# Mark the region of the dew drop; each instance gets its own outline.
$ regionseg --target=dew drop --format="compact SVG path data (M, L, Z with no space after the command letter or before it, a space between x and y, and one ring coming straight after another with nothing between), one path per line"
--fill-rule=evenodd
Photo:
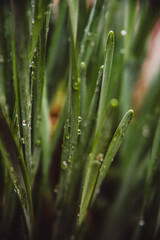
M145 224L144 220L142 218L139 222L140 227L141 226L144 226Z
M66 161L63 161L61 168L63 169L67 169L68 165Z
M121 32L122 37L123 36L126 36L127 35L127 31L123 29Z
M80 50L82 52L84 52L84 45L82 43Z
M36 23L35 22L33 18L32 20L32 24Z
M22 121L22 126L26 126L27 125L25 120Z
M54 193L57 194L58 192L58 190L56 186L54 189Z
M0 54L0 63L3 63L4 61L4 59L3 55Z
M95 42L93 40L91 43L92 48L94 45L95 47Z
M101 65L100 69L103 70L104 70L104 65Z
M38 20L42 18L42 15L40 13L37 17Z
M81 135L81 131L82 130L78 129L78 135Z
M78 119L79 124L82 120L82 117L80 115L78 118Z
M69 163L72 162L72 156L70 154L68 160Z
M72 85L74 90L78 90L79 88L79 84L76 82L74 82L73 85Z
M148 138L150 134L150 130L148 126L148 125L144 125L142 129L142 133L143 137L147 138L147 136Z
M24 144L25 144L24 138L21 138L21 143Z
M83 69L83 71L86 67L86 66L85 62L81 62L80 65L81 69Z
M96 158L99 162L103 162L104 158L104 155L101 153L99 153L96 157Z
M68 138L70 138L67 134L65 138L68 140L70 139Z
M13 173L14 169L13 167L10 167L10 172Z
M39 140L36 141L36 146L40 147L39 146L41 145L41 141Z
M124 48L122 48L121 50L120 48L120 53L122 54L126 54L124 53L126 52Z

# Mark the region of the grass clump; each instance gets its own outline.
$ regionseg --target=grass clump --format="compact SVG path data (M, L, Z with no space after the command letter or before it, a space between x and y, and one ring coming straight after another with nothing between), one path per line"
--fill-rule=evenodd
M80 239L107 239L112 240L131 239L135 240L152 239L159 239L160 235L159 213L160 209L159 188L160 124L159 120L160 108L159 58L154 56L154 48L158 51L159 46L156 42L160 34L159 21L160 4L155 1L108 1L104 0L86 1L79 1L69 0L65 1L35 0L30 1L10 0L2 0L0 11L0 239L7 239Z

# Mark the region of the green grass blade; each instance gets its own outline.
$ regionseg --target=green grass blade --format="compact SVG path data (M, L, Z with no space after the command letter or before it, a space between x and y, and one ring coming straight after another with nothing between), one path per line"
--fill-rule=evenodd
M80 67L80 92L81 106L80 110L81 116L83 120L86 119L87 114L86 107L86 95L87 91L86 84L86 66L84 62L81 62Z
M49 5L51 2L51 0L39 0L37 1L36 2L36 6L34 2L33 5L33 11L35 8L34 18L33 16L32 23L33 27L32 36L32 41L30 47L28 58L29 58L30 62L30 64L33 58L35 49L38 42L38 38L39 38L41 32L44 25L44 20L45 22L46 17L49 13L50 6Z
M68 190L71 178L71 174L73 166L75 159L75 153L77 146L77 141L79 132L82 130L78 129L79 125L79 120L78 122L79 116L80 103L79 92L79 78L78 74L77 55L73 40L73 37L70 44L70 66L69 73L68 90L67 109L65 125L64 126L63 145L61 161L61 175L57 200L57 203L60 203L62 199L65 200L65 196Z
M61 1L59 7L60 9L58 21L56 23L55 30L54 30L52 35L51 38L47 53L47 62L46 69L48 81L53 81L53 76L52 78L53 72L53 70L57 61L57 59L60 53L59 54L59 50L61 47L61 39L63 39L63 42L66 37L67 36L62 35L63 33L64 28L66 19L67 11L66 12L67 6L67 5L65 1ZM55 72L54 73L55 75Z
M87 26L86 26L81 44L80 48L79 63L84 62L85 62L86 66L87 66L95 43L97 28L99 21L101 12L104 2L104 0L96 0L95 2L94 0L94 5L90 14L90 15Z
M78 1L72 0L67 0L68 5L69 9L69 14L71 27L72 31L73 41L74 46L76 46L77 36L78 19L78 13L79 1L77 0Z
M79 215L78 224L81 225L85 215L88 207L91 200L92 195L95 187L99 172L99 170L101 166L101 160L97 159L94 159L94 157L91 152L89 162L87 167L87 171L85 180L82 194L80 206L80 211Z
M42 109L42 103L43 93L45 74L45 66L46 48L49 20L50 14L49 9L46 15L45 13L45 17L44 19L42 28L40 33L39 34L38 41L36 46L36 50L34 51L34 55L32 63L32 71L31 75L32 79L32 119L33 117L32 123L33 121L32 127L33 129L32 134L33 140L33 144L32 148L33 148L32 169L32 182L34 181L34 177L36 173L40 158L40 149L41 135L40 128L41 130L41 121L42 115L41 117L42 112L41 107Z
M89 117L85 120L84 125L82 128L83 133L82 131L83 136L80 140L80 144L77 152L78 156L85 152L86 153L88 154L88 148L89 150L92 144L95 131L94 131L97 118L97 114L98 110L100 96L101 88L103 73L103 68L104 70L103 64L100 68L98 76L95 91L92 100L88 116ZM79 159L79 157L76 158ZM89 146L88 144L89 142Z
M118 100L114 99L112 100L111 100L106 112L102 118L94 140L92 150L90 155L89 156L89 162L87 167L87 171L85 179L84 184L81 201L80 208L79 220L79 224L80 226L84 218L84 216L88 207L95 189L97 179L99 179L99 172L108 144L111 137L112 130L115 117L115 112L117 108L118 104Z
M159 159L160 151L160 119L159 121L156 130L152 146L147 172L146 181L144 192L144 197L142 209L141 213L141 217L138 224L137 230L137 234L136 239L145 238L149 237L150 239L155 237L159 229L159 219L160 203L159 205L160 197L159 185L160 177L159 178L160 170L160 163Z
M75 190L75 186L79 186L80 183L82 178L82 171L84 176L84 170L87 164L87 162L86 160L88 156L92 146L94 137L95 135L95 128L97 116L99 101L100 97L101 87L103 72L103 66L101 66L100 69L98 76L94 94L92 100L88 117L84 122L84 124L82 126L82 132L77 149L76 154L76 159L72 176L72 179L74 179L74 183L70 191L74 196ZM83 121L80 116L80 122L81 120Z
M0 147L11 177L15 190L19 198L25 216L26 222L30 236L31 236L32 232L33 222L33 213L32 204L31 189L27 172L23 158L23 156L14 138L2 111L1 106L0 108Z
M50 146L50 128L49 109L47 99L46 86L45 86L43 94L42 105L42 119L41 130L42 148L42 165L43 177L43 181L46 185L46 182L49 186L49 175L48 170L49 172L49 166L51 157ZM45 136L44 134L45 131Z
M22 2L18 0L16 1L12 1L13 24L12 41L13 70L14 78L14 85L16 105L17 115L18 121L18 125L20 140L23 145L23 149L24 157L29 174L30 173L31 165L31 113L30 90L29 66L28 57L28 43L29 37L27 17L27 0Z
M97 126L97 128L99 124L101 119L102 114L104 114L107 103L107 99L108 95L109 87L111 72L113 58L114 46L114 33L111 31L110 31L107 38L105 54L104 67L103 77L102 84L102 88L101 92L100 103L98 113Z
M12 73L11 54L10 56L11 48L11 30L10 32L11 26L10 22L11 20L11 16L10 11L11 13L11 7L9 3L3 0L2 2L1 0L0 17L0 65L0 83L1 93L3 93L6 99L6 103L9 109L10 116L11 116L14 108L14 97L12 87L13 86Z
M123 140L129 126L133 116L133 110L129 110L122 119L112 139L105 156L101 167L98 179L95 190L95 194L97 192L108 171L109 168L118 150Z

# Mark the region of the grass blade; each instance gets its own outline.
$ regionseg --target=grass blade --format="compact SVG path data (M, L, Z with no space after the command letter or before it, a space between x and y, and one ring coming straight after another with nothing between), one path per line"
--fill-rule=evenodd
M123 140L129 126L133 116L133 110L129 110L122 119L112 139L107 151L103 162L101 167L98 179L95 190L95 194L97 192L99 188L107 173L112 161L116 154Z
M66 115L67 115L64 128L63 145L61 161L61 176L58 195L57 199L57 203L60 203L63 198L64 201L70 182L70 178L72 170L73 165L75 160L75 151L76 151L78 135L80 130L78 129L79 125L78 119L79 117L80 100L79 97L79 79L78 74L77 57L76 50L74 45L73 38L70 44L70 66L69 73L68 92L67 107L67 111Z
M104 2L104 0L96 0L95 2L94 0L94 5L91 12L88 23L85 29L83 38L81 44L80 48L79 63L84 62L86 62L85 63L87 67L90 57L90 56L93 50L93 47L95 43L96 34L101 12Z
M18 0L16 1L12 1L13 22L12 45L13 64L14 84L15 93L16 107L18 122L18 126L20 139L23 145L23 153L27 168L30 174L31 164L31 114L30 91L29 69L28 54L28 34L27 12L27 1L22 2Z
M84 184L81 201L80 208L79 220L79 224L80 226L82 222L87 209L93 195L96 184L97 179L99 179L99 170L100 170L104 155L108 145L111 135L113 124L113 120L115 116L115 109L116 111L118 105L118 101L114 99L112 99L101 121L94 140L92 150L90 155L89 156L89 160L87 168L87 171L85 179Z
M10 2L2 0L4 1L1 1L0 16L0 64L0 77L1 75L0 81L1 95L3 92L3 94L6 99L6 103L9 109L10 116L12 115L14 107L14 97L12 89L13 82L12 77L11 57L10 53L11 51L11 30L10 32L11 24L10 26L11 19L11 14L10 16L11 9Z
M107 38L105 54L104 67L103 77L102 84L102 90L100 100L99 110L98 113L97 126L97 128L100 122L102 120L100 119L103 114L104 114L107 103L107 99L109 87L110 78L112 65L113 58L114 46L114 33L111 31L110 31Z
M146 179L146 183L144 191L144 197L142 209L141 214L141 218L138 224L137 233L136 239L140 239L149 237L150 238L155 238L159 228L159 219L160 203L159 205L160 197L159 184L155 184L155 183L159 183L160 179L159 175L160 173L160 163L159 159L160 151L160 120L159 120L153 141L151 153L148 166L148 170Z
M77 38L77 34L78 18L78 13L79 1L77 0L78 1L72 0L67 0L69 9L70 22L72 31L73 40L74 48L76 45Z
M51 2L51 0L39 0L36 3L36 7L34 2L33 4L33 11L34 9L36 10L34 14L35 15L32 20L33 29L32 36L32 41L30 47L28 58L29 58L31 64L32 58L33 60L34 53L38 40L39 37L41 32L44 25L44 20L45 22L46 17L48 14L49 9L49 5Z
M95 91L92 100L88 117L85 121L84 124L82 131L83 131L83 137L81 137L80 142L80 144L77 152L78 156L82 154L84 152L89 153L87 149L90 149L91 145L92 146L94 134L95 134L95 131L94 131L97 118L97 114L98 110L100 96L101 88L103 73L103 68L104 70L103 64L100 68L97 81ZM79 159L79 157L76 158ZM88 144L89 141L89 146Z
M27 172L23 158L23 156L16 142L15 141L10 129L5 118L2 110L0 106L0 145L3 156L5 160L16 192L19 198L25 217L30 237L31 237L32 233L33 221L33 213L32 204L31 189Z

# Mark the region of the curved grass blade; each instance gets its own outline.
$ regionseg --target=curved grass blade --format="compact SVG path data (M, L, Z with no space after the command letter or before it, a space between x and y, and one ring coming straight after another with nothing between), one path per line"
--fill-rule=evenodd
M15 190L19 198L25 216L26 222L30 237L31 237L32 233L33 221L33 215L32 202L31 189L27 172L24 161L23 156L14 138L2 111L1 106L0 108L0 147L11 177Z
M96 185L97 179L99 179L99 173L101 166L103 162L104 155L110 140L113 126L113 124L115 117L115 113L118 105L118 101L116 99L112 99L114 100L111 100L109 105L107 108L106 112L102 118L94 140L92 150L90 155L89 156L89 162L87 167L87 171L85 179L84 184L81 201L80 208L79 220L79 224L80 226L84 218L84 216L89 205Z
M104 70L103 74L102 87L100 100L98 114L97 125L97 129L101 120L101 116L104 114L107 103L107 100L109 87L111 72L113 58L114 48L114 35L113 31L110 31L107 38L105 54L104 63Z
M96 184L95 191L95 195L98 190L105 177L112 162L122 142L124 138L126 133L134 114L133 110L129 110L124 116L121 121L110 143L104 159L102 165L100 169L98 180ZM95 197L96 196L92 197L95 198Z

